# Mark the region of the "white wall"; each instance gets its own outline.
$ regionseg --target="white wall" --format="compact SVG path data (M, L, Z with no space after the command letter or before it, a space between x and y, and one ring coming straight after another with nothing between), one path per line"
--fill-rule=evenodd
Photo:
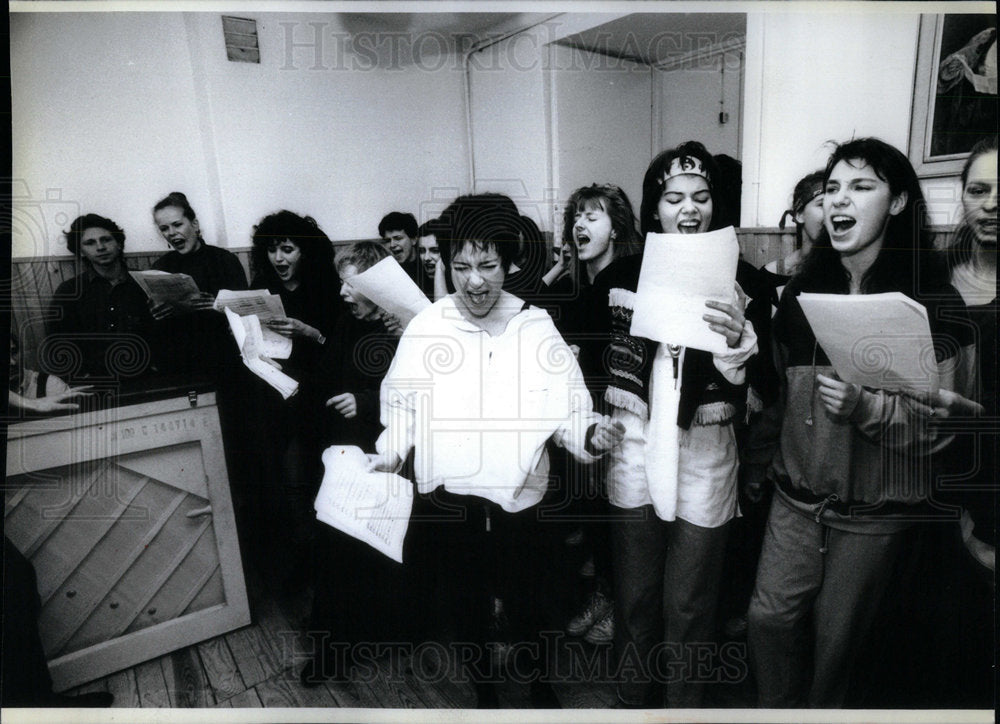
M204 80L211 103L212 130L219 171L221 192L231 243L248 245L252 226L265 214L283 207L314 216L332 239L376 237L380 218L391 210L410 211L421 221L431 218L424 206L442 188L467 192L468 173L463 75L454 59L372 68L371 58L346 52L337 17L329 14L249 14L258 21L262 64L231 63L225 59L219 15L193 14L195 41L205 65ZM321 29L319 51L313 44L317 26ZM289 48L288 38L307 47Z
M561 207L576 188L594 183L612 183L621 187L627 194L637 215L641 196L642 178L650 158L651 136L651 70L649 66L613 59L604 59L584 51L553 45L550 54L553 101L553 119L554 135L553 158L557 215L552 227L557 236L561 234Z
M370 69L370 58L359 58L344 50L342 29L331 14L244 14L258 20L262 64L231 63L225 59L219 13L99 13L91 14L15 14L11 16L14 174L25 200L14 204L25 223L15 224L13 257L66 253L58 232L78 213L95 211L115 219L126 231L130 251L166 249L151 223L150 206L171 190L185 191L198 213L208 242L240 247L249 243L252 225L268 212L284 207L312 215L333 239L374 237L382 214L399 209L430 218L420 210L444 188L466 192L469 177L463 75L455 60ZM287 29L278 22L293 22L294 42L309 43L314 36L310 23L319 23L323 32L318 65L315 46L288 50ZM61 195L62 207L44 230L35 218L54 206L30 201Z
M475 192L503 192L515 201L522 213L529 216L544 229L551 229L547 210L551 205L553 181L550 159L551 132L548 108L549 90L545 68L546 38L542 30L536 28L501 41L474 54L470 60L469 78L471 97L471 120L473 141Z
M919 19L918 13L787 13L748 14L747 32L743 153L744 167L742 226L775 226L789 204L793 186L800 177L823 165L830 152L824 142L874 135L907 152Z
M111 218L125 229L127 250L166 249L152 223L150 207L171 190L184 191L196 209L206 210L211 202L198 125L191 69L181 14L145 15L129 13L69 14L11 14L10 19L12 91L12 141L15 190L14 257L68 254L60 234L80 213L98 213ZM204 215L206 237L215 237L211 214Z
M725 154L740 159L740 122L742 110L741 95L742 51L731 50L723 53L690 61L681 66L667 70L656 70L654 74L660 108L658 129L659 149L671 148L689 140L700 140L712 154ZM719 116L721 110L730 116L726 123L720 123Z

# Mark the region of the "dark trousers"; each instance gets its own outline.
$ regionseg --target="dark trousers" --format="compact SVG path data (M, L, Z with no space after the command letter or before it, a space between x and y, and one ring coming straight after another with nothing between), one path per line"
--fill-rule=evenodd
M701 646L711 648L714 642L714 624L728 525L715 528L700 527L680 519L668 523L657 518L651 505L634 510L636 518L625 520L619 509L611 524L616 610L615 644L619 676L618 697L625 704L660 706L655 693L658 684L666 684L668 706L676 708L695 708L701 705L705 682L699 681L693 666Z
M313 545L315 556L313 589L314 593L308 633L311 649L326 676L345 675L352 663L388 650L385 644L406 644L412 641L417 632L415 623L422 615L426 602L415 598L410 582L412 566L401 565L365 543L316 520Z
M539 520L539 505L517 513L508 513L494 503L475 496L451 494L439 488L430 495L416 495L411 521L414 543L420 549L425 578L438 593L437 600L446 623L453 628L455 639L474 653L467 656L467 672L478 681L492 680L496 672L491 671L488 644L496 635L493 600L502 599L509 626L507 634L515 645L524 644L521 650L532 651L552 609L555 581L555 545L561 526Z
M4 541L3 578L3 625L2 668L0 682L3 707L33 707L42 705L52 698L52 681L49 674L38 629L38 624L41 607L35 571L32 565L5 536Z
M748 636L760 703L763 708L811 707L842 708L846 697L851 669L885 590L892 564L900 549L903 532L870 535L830 528L799 512L793 511L776 496L768 521L756 582L748 614Z

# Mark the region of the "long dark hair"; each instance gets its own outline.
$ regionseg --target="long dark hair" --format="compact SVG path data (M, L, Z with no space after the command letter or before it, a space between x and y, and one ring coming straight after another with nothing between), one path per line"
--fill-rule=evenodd
M919 296L921 290L939 288L947 279L946 271L935 254L926 205L917 176L907 157L896 148L878 138L857 139L836 145L824 171L824 186L838 162L862 162L870 166L878 177L887 183L893 196L908 195L903 211L888 220L883 244L875 260L862 277L860 287L864 294L893 291L900 291L911 297ZM797 280L798 289L828 293L848 293L851 278L838 253L832 246L825 226L802 265Z
M957 266L967 263L972 257L973 246L975 237L971 228L965 220L963 215L963 220L956 231L953 241L946 250L946 262L949 272ZM964 196L970 168L979 157L989 153L998 151L998 136L994 136L982 139L974 145L963 167L961 174L961 188Z
M688 141L674 148L663 151L652 160L644 176L640 218L641 233L644 238L648 232L662 233L662 226L659 220L655 218L659 201L662 195L665 182L665 176L674 160L688 158L698 160L707 174L707 180L713 203L712 220L707 230L716 230L724 227L729 216L721 193L716 192L721 176L715 159L699 141Z
M256 284L263 284L272 291L282 288L282 284L268 258L268 248L289 239L301 249L302 261L298 267L298 277L302 286L312 293L316 293L325 287L339 289L334 269L334 254L332 242L312 217L299 215L286 209L264 217L254 228L251 253L251 270Z

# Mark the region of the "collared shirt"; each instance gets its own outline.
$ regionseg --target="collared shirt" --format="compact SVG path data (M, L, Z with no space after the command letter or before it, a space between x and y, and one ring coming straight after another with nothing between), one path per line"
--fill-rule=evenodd
M85 272L59 285L54 295L49 336L42 348L39 363L43 370L64 376L133 377L151 371L153 364L152 320L145 293L129 275L114 285L89 268Z
M585 450L587 428L598 420L577 362L545 311L532 307L523 310L511 319L503 333L492 336L464 318L450 295L426 308L411 321L401 339L395 358L381 388L381 417L385 429L375 446L381 454L394 453L402 460L415 448L415 475L419 491L426 493L442 485L451 493L481 496L514 513L539 503L547 488L549 465L544 443L551 438L585 463L597 459Z

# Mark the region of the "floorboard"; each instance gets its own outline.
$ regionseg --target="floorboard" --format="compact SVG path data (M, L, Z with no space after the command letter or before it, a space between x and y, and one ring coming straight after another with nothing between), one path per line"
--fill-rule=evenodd
M228 699L245 690L246 687L239 673L233 656L223 637L216 637L197 646L197 650L208 680L217 701L222 701Z
M247 687L253 687L275 675L280 670L275 661L272 652L271 646L259 626L254 625L226 634L225 639L231 651L240 674L244 683Z
M190 647L169 654L162 659L162 667L172 708L197 708L214 706L215 700L211 688L195 648Z
M292 592L266 583L281 573L271 571L266 577L251 570L246 572L254 622L249 626L147 662L76 688L72 693L107 690L115 694L115 707L170 708L255 708L268 707L470 709L476 706L475 690L454 659L456 652L448 646L449 634L444 628L439 632L442 644L425 643L410 651L390 649L389 654L376 659L371 656L351 669L349 682L325 681L320 687L303 688L297 676L311 654L312 640L305 633L311 605L309 589ZM569 709L609 708L615 703L611 646L595 646L577 638L547 633L550 661L544 671L563 707ZM752 687L745 682L738 686L717 686L706 692L706 705L729 707L751 706ZM530 687L526 682L511 680L509 675L496 687L501 707L511 709L530 708Z
M259 697L255 689L249 689L235 695L226 701L232 708L260 708L263 706Z
M164 676L161 662L165 657L161 657L151 661L145 662L135 667L135 675L141 708L169 708L171 704Z
M299 682L297 673L290 669L270 679L257 685L255 689L264 707L313 707L328 708L337 706L337 702L327 688L322 686L311 688L303 687Z
M140 698L134 669L128 669L106 677L107 690L114 695L114 706L124 708L140 708Z

